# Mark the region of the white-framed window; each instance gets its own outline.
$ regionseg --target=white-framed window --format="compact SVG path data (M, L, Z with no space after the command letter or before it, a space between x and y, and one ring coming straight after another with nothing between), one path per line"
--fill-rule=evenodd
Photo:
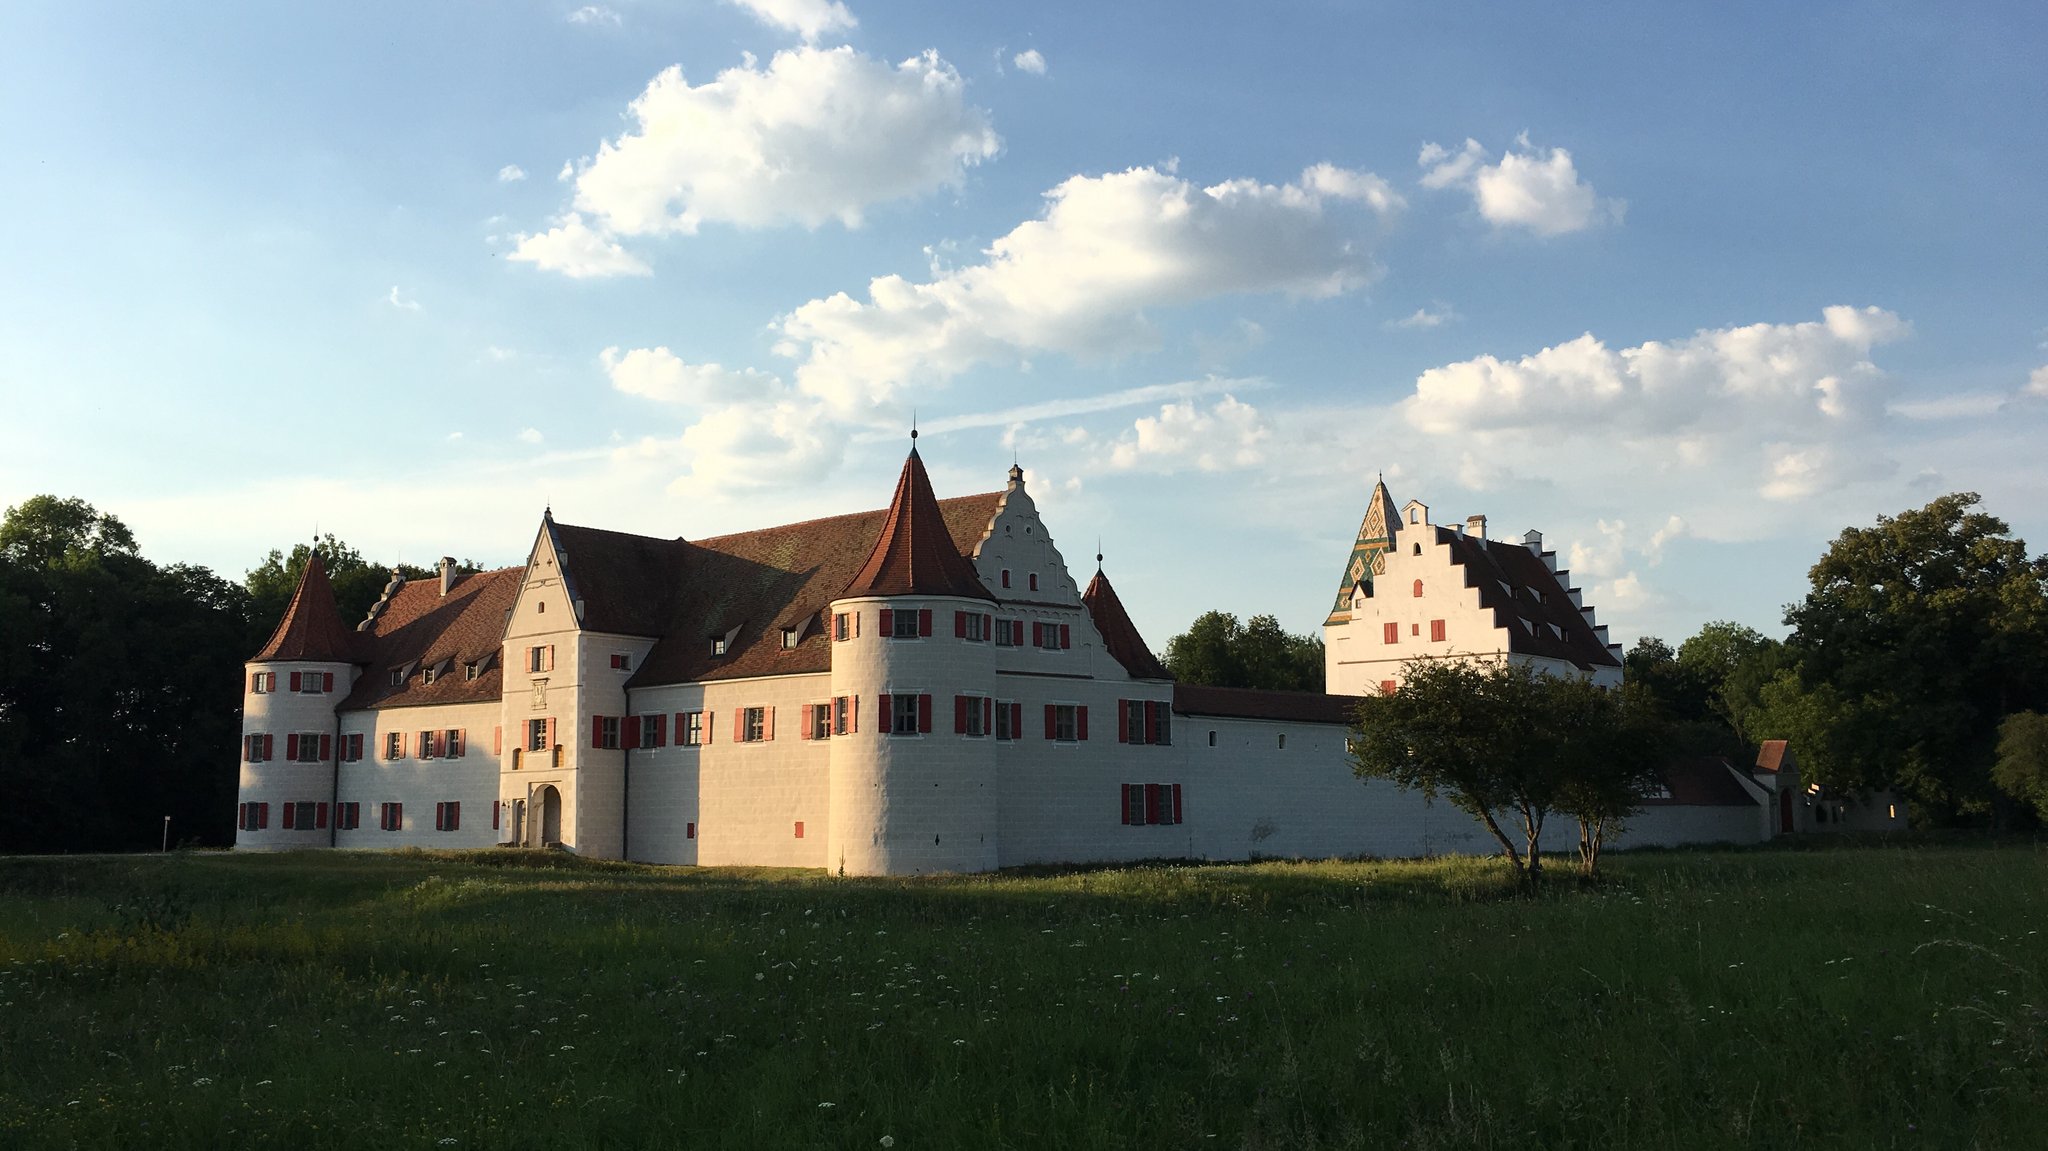
M321 748L322 735L316 732L301 732L296 735L293 741L295 750L294 761L301 763L322 763Z
M469 661L464 663L464 677L465 681L473 681L480 677L480 664L476 661Z
M268 734L256 733L246 735L244 757L247 762L263 762L271 759L271 750L274 745L272 736Z
M857 728L857 709L854 701L856 697L840 696L832 700L832 734L843 736L855 732Z
M1120 797L1123 823L1132 826L1175 824L1182 823L1181 790L1179 784L1154 783L1150 784L1121 784Z
M683 746L701 746L705 741L706 721L705 712L699 710L677 714L677 743Z
M1016 705L1009 701L997 700L994 706L993 736L997 741L1012 741L1019 738L1016 721L1013 711Z
M363 732L347 733L343 738L343 758L348 761L355 762L363 759L365 739Z
M781 649L786 650L792 650L798 647L800 635L799 629L794 627L781 628Z
M994 645L1012 647L1022 646L1023 620L996 618Z
M432 685L439 677L438 668L430 665L422 668L421 677L423 685Z
M919 720L920 700L928 697L907 693L895 693L890 698L889 733L897 735L909 735L918 734L920 726Z
M825 703L810 706L806 710L808 721L808 737L812 739L828 739L833 734L832 727L836 703Z
M1051 715L1051 738L1057 742L1076 742L1079 738L1079 706L1072 704L1050 704Z
M380 804L380 814L379 825L381 830L389 832L401 831L403 827L403 804L398 802L385 802Z
M752 707L743 709L741 719L741 742L757 742L766 740L766 721L767 709L763 707Z
M653 748L663 746L666 741L666 733L665 716L660 714L651 714L634 717L634 721L640 725L639 747L644 748Z
M385 738L384 759L389 760L397 760L403 758L404 752L404 738L402 733L394 731L386 734Z
M300 694L324 694L328 689L328 683L331 678L331 673L313 672L291 672L291 682L292 690Z
M551 671L554 663L554 645L535 645L528 648L527 668L528 672L534 674Z
M527 734L525 749L534 752L546 751L548 747L548 721L542 717L527 720Z
M989 639L988 630L989 621L987 616L978 612L960 612L960 637L971 642L985 642Z
M268 671L251 673L251 694L267 694L276 692L276 673Z
M621 717L599 717L598 721L595 746L604 749L616 749L620 747L621 739Z
M436 743L447 758L461 758L465 756L466 749L463 729L447 729Z
M711 638L711 654L714 656L722 656L726 654L728 649L728 642L725 637L721 636Z
M268 829L268 802L249 802L238 805L238 829L246 831Z
M460 824L460 801L445 801L436 803L436 831L451 832L459 830Z
M1064 646L1063 637L1066 633L1067 625L1046 622L1033 625L1038 647L1042 650L1061 650Z
M854 633L854 625L852 621L857 618L856 613L841 612L834 615L833 626L833 637L835 641L847 641Z
M919 637L920 632L920 612L916 609L899 609L893 612L891 636L898 639Z
M976 695L955 696L956 733L971 737L983 737L988 736L991 704L988 697Z
M401 668L392 668L389 673L389 682L392 687L400 687L404 685L406 677L405 669Z

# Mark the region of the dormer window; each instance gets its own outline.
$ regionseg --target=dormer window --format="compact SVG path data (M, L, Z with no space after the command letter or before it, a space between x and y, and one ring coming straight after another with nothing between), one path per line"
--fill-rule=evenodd
M391 686L396 687L403 686L406 676L403 668L395 668L390 670L390 677L389 681Z
M430 666L423 669L421 678L423 685L430 685L434 683L438 677L437 668Z
M800 636L799 629L792 627L781 628L781 646L783 650L793 650L798 647Z
M728 648L728 642L726 638L721 636L711 638L711 654L715 657L726 655Z
M474 681L480 676L480 667L478 662L474 661L469 661L464 663L464 677L465 681Z

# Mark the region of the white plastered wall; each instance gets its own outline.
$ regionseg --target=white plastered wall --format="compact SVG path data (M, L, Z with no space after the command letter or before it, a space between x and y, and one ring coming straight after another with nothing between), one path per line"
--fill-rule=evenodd
M468 703L372 709L343 713L341 724L343 735L363 735L363 759L340 763L340 800L360 803L358 828L335 832L335 846L347 848L387 848L406 847L463 848L489 846L498 840L492 824L500 762L493 749L500 710L497 700ZM420 731L464 731L463 756L420 758L418 740ZM436 803L460 802L458 828L453 831L436 830ZM382 803L402 803L402 829L384 832L379 824ZM386 758L388 735L400 735L402 756Z
M329 846L329 830L316 827L284 829L283 804L297 802L330 803L333 798L336 759L341 753L338 740L331 740L331 755L319 762L294 762L289 756L289 736L296 733L334 736L337 731L336 704L350 692L357 671L348 664L308 661L246 663L243 678L243 741L237 752L239 772L238 803L269 803L267 827L237 831L235 847L242 850L278 850ZM292 673L333 676L333 690L316 693L293 693L288 686ZM272 759L250 763L246 751L249 735L270 734ZM252 692L252 676L263 671L275 675L276 691Z

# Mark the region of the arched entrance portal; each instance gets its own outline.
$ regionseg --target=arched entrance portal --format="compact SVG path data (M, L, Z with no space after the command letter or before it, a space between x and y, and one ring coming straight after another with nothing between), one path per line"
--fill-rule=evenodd
M534 797L534 803L538 810L538 817L534 822L538 835L538 846L551 846L561 842L561 795L552 783L539 788Z

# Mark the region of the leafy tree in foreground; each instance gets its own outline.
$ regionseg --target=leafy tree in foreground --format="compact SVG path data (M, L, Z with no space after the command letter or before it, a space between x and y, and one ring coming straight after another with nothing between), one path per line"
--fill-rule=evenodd
M1243 624L1232 614L1212 610L1195 619L1188 631L1169 640L1163 662L1178 681L1199 685L1301 691L1322 691L1324 684L1324 644L1319 637L1288 634L1273 615L1258 615Z
M1811 570L1809 595L1787 611L1801 690L1824 727L1834 774L1822 773L1822 781L1895 785L1935 819L1992 811L2003 802L1990 783L1998 725L2009 714L2048 704L2048 558L2031 558L2003 521L1976 509L1976 493L1954 493L1866 528L1845 529ZM1823 684L1834 692L1838 708L1822 695ZM1744 721L1750 735L1760 734L1754 721ZM1794 702L1781 692L1776 707Z
M1606 836L1642 806L1642 798L1657 779L1656 766L1669 751L1668 728L1653 698L1635 684L1614 691L1578 678L1543 678L1537 683L1538 721L1555 775L1556 809L1578 820L1579 851L1582 874L1595 875Z
M2024 712L2009 716L2000 724L1996 763L1993 770L1994 783L2007 795L2029 806L2043 822L2048 822L2048 716L2037 712Z
M1364 779L1384 779L1433 799L1440 796L1482 821L1516 871L1531 879L1541 873L1540 841L1544 823L1557 798L1548 754L1535 747L1536 673L1519 665L1458 660L1417 660L1405 665L1400 690L1362 698L1350 745L1355 774ZM1520 845L1507 833L1510 827L1520 835Z

